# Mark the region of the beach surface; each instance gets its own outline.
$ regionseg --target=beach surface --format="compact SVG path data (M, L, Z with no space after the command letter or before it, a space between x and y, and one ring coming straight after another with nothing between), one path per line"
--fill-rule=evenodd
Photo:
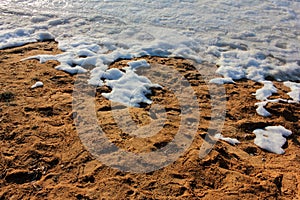
M76 77L55 69L59 63L55 61L48 61L42 64L36 60L21 60L37 54L60 54L56 42L33 43L19 47L0 50L0 189L0 199L131 199L291 199L300 199L300 126L299 122L300 114L299 104L289 104L284 102L270 103L265 107L273 116L263 117L256 113L256 99L253 94L263 85L249 80L241 80L233 84L225 84L226 94L226 117L222 132L225 137L236 138L241 142L234 146L220 139L205 158L199 159L199 150L207 133L211 117L211 100L206 82L201 79L199 73L187 59L175 58L143 57L152 65L167 65L182 74L190 83L198 100L200 111L200 117L198 129L192 144L185 153L173 163L161 169L146 173L137 173L123 172L105 165L95 158L82 143L76 129L72 104L72 96ZM161 148L173 139L180 126L180 113L179 104L172 92L164 88L154 89L150 97L153 102L164 105L167 116L163 127L158 134L147 138L135 138L119 128L112 115L111 102L102 96L101 92L110 92L110 87L98 87L95 99L95 105L98 122L110 141L123 150L137 153L154 151ZM279 155L263 150L254 144L255 134L252 132L256 129L281 125L293 132L283 147L286 153ZM129 108L131 117L140 126L145 126L151 121L149 113L150 106L146 105L141 108ZM279 91L270 98L288 98L289 89L280 82L272 81ZM112 64L109 68L123 68L130 60L120 60ZM30 88L38 81L44 82L42 87ZM209 64L203 64L202 68L209 70Z

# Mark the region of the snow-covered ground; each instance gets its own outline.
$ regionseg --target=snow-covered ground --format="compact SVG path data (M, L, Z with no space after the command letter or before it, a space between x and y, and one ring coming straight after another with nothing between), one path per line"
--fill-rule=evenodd
M150 100L143 96L154 83L135 75L133 67L129 66L124 74L122 71L106 71L109 64L120 58L131 58L146 55L171 56L179 56L198 62L206 61L219 65L217 72L225 77L209 81L217 84L232 83L236 80L245 78L264 83L264 87L256 92L256 98L263 102L258 102L258 114L265 116L271 115L263 107L269 102L268 97L277 90L271 82L265 80L266 77L272 77L279 81L285 81L285 85L291 88L290 95L292 99L291 103L299 103L300 88L298 83L300 79L300 0L268 0L264 1L254 0L217 0L213 1L203 0L165 0L155 1L143 0L139 1L127 0L92 0L88 1L78 0L0 0L0 49L22 45L30 42L47 40L55 38L64 53L56 56L41 55L34 57L43 62L47 60L58 60L61 64L56 69L66 71L72 74L91 72L90 84L97 85L103 84L102 78L107 79L106 83L113 87L113 92L105 96L129 105L126 91L131 90L135 81L142 87L134 91L138 97L132 105L136 105L138 100L150 104ZM125 87L123 82L129 83ZM141 62L136 65L145 65ZM94 65L94 69L89 68Z

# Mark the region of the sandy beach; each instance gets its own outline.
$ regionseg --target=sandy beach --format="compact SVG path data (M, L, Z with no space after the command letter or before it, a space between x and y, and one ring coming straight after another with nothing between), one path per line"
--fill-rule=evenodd
M31 44L20 47L0 50L0 199L166 199L300 199L300 111L299 104L277 103L269 103L266 107L273 116L267 117L259 116L256 112L256 99L253 93L263 85L249 80L241 80L233 84L225 84L226 94L226 117L222 132L224 136L238 139L241 143L233 146L224 141L218 141L209 154L203 159L199 159L199 150L207 133L211 116L211 101L206 83L198 77L201 76L190 61L178 58L143 57L152 65L162 64L167 65L180 73L188 80L196 94L201 113L197 132L192 144L186 152L175 162L161 169L151 172L138 174L119 171L102 163L92 155L82 143L76 129L72 104L72 94L76 77L53 68L60 63L53 60L42 64L35 60L21 60L30 56L41 54L59 54L57 43L51 41ZM149 138L135 138L120 129L114 120L111 110L111 102L102 96L101 92L110 90L107 86L96 89L95 104L99 124L112 143L125 150L137 153L154 151L161 148L173 138L180 125L180 112L177 100L172 92L164 88L154 90L150 97L152 101L164 105L167 115L165 124L158 134ZM263 150L254 144L255 129L280 125L293 132L284 146L285 154L279 155ZM147 125L150 120L149 112L150 106L145 105L141 108L129 108L133 120L141 126ZM289 89L280 82L272 81L278 90L271 98L288 98ZM130 60L121 60L112 64L109 68L123 68ZM38 81L42 81L45 86L31 89L31 86ZM209 64L204 63L202 67L209 69Z

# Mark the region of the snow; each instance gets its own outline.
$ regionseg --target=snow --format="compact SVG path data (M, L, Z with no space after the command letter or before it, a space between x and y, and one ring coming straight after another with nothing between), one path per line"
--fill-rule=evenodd
M227 50L223 52L215 53L219 51L215 49L213 54L219 57L217 64L220 66L216 72L222 75L226 78L231 78L234 80L245 78L258 82L264 82L266 77L272 77L278 81L293 80L300 80L300 68L299 63L292 61L286 64L286 58L276 58L271 54L257 50L245 50L239 49Z
M87 72L87 70L79 66L72 67L68 65L60 64L62 65L60 65L54 68L58 70L64 71L72 75L76 74L85 73Z
M127 63L129 65L129 69L134 70L141 67L150 67L150 65L146 60L142 59L141 60L135 61L131 61Z
M58 60L63 65L58 69L65 69L72 73L85 73L93 68L107 66L120 58L129 59L149 55L167 57L182 57L198 62L206 61L220 66L216 72L223 76L223 80L219 78L209 81L215 84L233 83L233 81L245 78L259 82L265 81L266 77L272 77L279 81L300 81L299 53L300 25L300 1L295 1L284 3L280 0L268 1L263 2L258 0L248 1L221 0L211 1L162 1L158 2L143 0L138 2L132 0L104 1L98 0L85 2L73 0L68 0L57 3L49 1L38 1L33 4L30 0L22 0L16 4L11 1L0 1L0 10L4 11L0 15L0 49L17 46L32 42L50 40L54 39L59 42L59 48L64 51L63 56L40 56L40 62L51 59ZM269 90L257 91L257 97L261 100L265 100L268 95L263 93L273 92L271 87ZM95 80L97 76L92 73L89 82L96 85L102 84L100 80Z
M293 102L298 103L300 102L300 83L290 82L292 81L288 81L284 82L284 85L290 88L291 90L292 91L287 93L293 100Z
M51 34L47 32L39 32L35 33L35 34L38 41L43 41L54 40L54 36Z
M264 84L264 86L256 91L257 92L252 95L255 95L257 100L261 100L261 102L254 103L256 104L254 105L258 106L256 110L257 114L258 114L264 117L268 117L272 115L272 114L265 109L265 106L270 102L279 102L279 99L273 100L269 100L268 98L273 95L271 94L277 93L277 89L273 84L271 81L261 81L260 83Z
M70 52L74 50L83 56L99 56L104 54L102 62L107 65L124 55L124 49L128 53L126 57L137 57L145 55L178 56L191 59L199 62L203 60L220 65L218 72L226 78L238 79L245 78L262 82L267 76L271 76L278 80L299 80L299 28L300 1L294 1L286 4L279 0L262 2L258 0L250 1L217 0L212 2L207 0L201 1L167 1L159 2L142 0L138 2L132 0L108 1L102 1L98 0L85 2L72 0L68 0L58 4L48 1L38 1L33 4L28 0L23 0L16 4L10 1L1 1L0 6L1 12L0 49L25 44L30 42L57 39L60 49ZM19 13L14 15L10 13Z
M103 72L100 77L106 79L113 80L117 80L123 76L124 74L125 73L121 71L121 70L113 68Z
M267 106L268 101L265 101L256 103L254 104L257 106L259 107L256 109L256 112L260 115L264 117L268 117L271 116L271 112L270 114L265 108L266 104Z
M47 32L38 31L33 28L17 28L16 30L6 31L8 30L3 31L2 32L0 28L0 49L3 49L13 47L21 46L29 43L41 41L52 40L54 39L54 37L51 33Z
M257 100L261 100L262 101L267 100L268 97L272 96L272 94L277 92L277 90L271 81L261 81L263 82L260 82L264 84L263 88L257 90L255 94L253 95L255 95Z
M266 150L277 154L282 154L286 152L282 149L282 147L286 142L286 137L290 136L293 133L289 130L288 130L282 126L269 126L264 129L257 129L252 132L256 135L256 138L254 139L254 143L261 148Z
M262 116L267 117L271 116L271 112L270 114L264 107L269 103L277 103L281 102L286 103L293 103L286 99L278 98L276 99L269 99L259 102L255 103L256 107L257 105L258 107L256 110L258 114Z
M220 85L228 83L236 83L231 79L233 78L213 78L215 79L211 79L209 82L209 83L214 84L219 84Z
M124 73L117 69L111 69L106 72L98 73L102 78L106 78L105 85L109 86L113 90L109 93L102 93L103 96L113 101L118 102L124 104L128 106L132 106L139 107L139 103L145 103L150 104L153 102L145 96L151 93L150 88L155 87L161 87L160 85L151 83L149 79L143 76L139 76L134 72L136 68L143 66L150 66L145 60L138 60L140 61L128 62L129 67L125 67L127 73Z
M149 80L145 77L138 76L137 74L132 71L127 71L122 77L117 80L108 80L106 81L106 85L113 89L111 93L102 93L103 96L113 101L122 103L129 106L134 106L139 107L139 103L143 102L149 104L153 103L152 102L152 101L148 99L145 95L150 93L149 90L152 87L159 87L158 85L152 84L150 80Z
M225 137L220 133L216 134L214 137L217 139L219 139L227 142L232 145L235 145L240 143L237 139L228 137Z
M31 90L32 89L39 87L43 87L44 84L42 83L44 82L38 81L33 85L31 86Z

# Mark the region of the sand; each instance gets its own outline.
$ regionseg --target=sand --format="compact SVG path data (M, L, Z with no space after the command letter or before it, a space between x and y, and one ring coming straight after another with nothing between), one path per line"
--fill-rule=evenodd
M38 54L56 54L60 53L55 42L42 42L9 49L0 50L0 189L0 199L141 199L300 199L300 138L299 123L300 111L299 104L271 103L266 107L273 115L267 118L257 115L255 109L256 98L252 94L262 85L248 80L242 80L234 84L226 84L226 117L222 132L223 136L236 138L242 143L233 146L223 141L218 141L209 154L203 159L199 159L199 150L207 133L211 115L211 102L207 86L191 62L178 58L145 57L151 65L165 64L178 71L190 82L195 92L201 112L198 130L190 148L173 163L161 169L146 173L123 172L101 163L81 142L74 121L75 112L72 108L72 94L76 77L54 69L59 63L53 60L42 64L35 60L20 61L21 59ZM165 106L167 117L164 127L158 134L147 138L134 138L119 128L112 115L111 102L104 98L100 92L111 90L106 87L97 88L95 107L99 124L112 142L122 149L136 153L154 151L163 147L174 137L180 125L179 104L173 92L166 89L154 89L151 98L154 102ZM284 147L285 154L278 155L262 150L253 143L255 136L251 131L271 125L281 125L293 132ZM129 108L132 119L141 126L147 125L151 121L148 112L151 107L144 104L143 108ZM279 82L274 82L279 92L271 98L290 98L285 94L290 90ZM120 68L126 66L127 60L121 60L109 66ZM33 89L29 88L38 81L42 81L45 86ZM209 64L203 64L203 68L209 69Z

